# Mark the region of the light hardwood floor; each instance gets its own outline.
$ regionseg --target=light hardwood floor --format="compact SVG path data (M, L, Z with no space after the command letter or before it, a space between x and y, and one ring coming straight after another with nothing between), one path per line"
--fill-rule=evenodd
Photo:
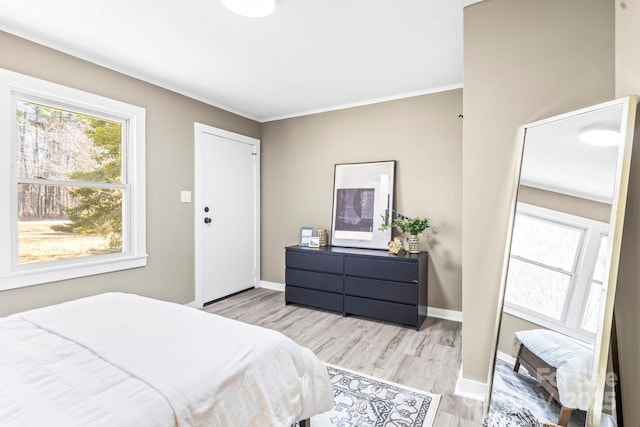
M480 427L482 418L482 403L453 395L461 361L461 323L433 318L427 318L420 331L407 327L355 317L344 317L340 314L291 305L285 305L284 293L263 289L253 289L206 306L205 311L279 331L301 345L311 349L322 361L373 376L426 391L442 395L434 427Z

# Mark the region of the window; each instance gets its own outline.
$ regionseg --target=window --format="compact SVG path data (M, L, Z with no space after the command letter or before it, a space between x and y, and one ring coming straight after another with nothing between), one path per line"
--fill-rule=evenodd
M519 202L515 219L505 298L505 310L511 314L586 341L593 341L596 330L599 302L603 289L607 241L607 224L576 216L525 204Z
M0 70L0 132L4 136L0 164L0 194L6 199L0 205L0 234L11 237L0 241L0 290L144 266L146 262L145 227L145 184L144 177L145 109L5 70Z
M595 334L597 331L597 321L599 314L599 310L601 303L601 298L604 294L605 268L608 257L607 258L608 237L604 233L600 238L597 261L595 267L590 283L587 300L581 322L581 328Z

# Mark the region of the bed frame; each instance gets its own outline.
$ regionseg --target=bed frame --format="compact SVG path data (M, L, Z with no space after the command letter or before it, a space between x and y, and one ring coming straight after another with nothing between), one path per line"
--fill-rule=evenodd
M513 369L517 374L521 365L525 367L531 376L535 378L552 397L561 404L561 411L559 416L558 425L564 427L568 425L573 409L564 407L560 402L557 386L556 373L556 368L548 364L531 351L525 345L521 344Z

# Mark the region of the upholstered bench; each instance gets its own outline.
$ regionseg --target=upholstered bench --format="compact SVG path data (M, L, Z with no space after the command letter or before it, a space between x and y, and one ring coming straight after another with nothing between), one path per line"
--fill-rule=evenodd
M593 349L571 338L553 331L541 329L526 331L521 331L516 333L520 346L514 367L515 372L519 371L520 366L525 367L530 375L536 379L540 384L562 407L559 416L558 424L563 427L567 426L573 409L587 410L590 403L590 380L593 362Z

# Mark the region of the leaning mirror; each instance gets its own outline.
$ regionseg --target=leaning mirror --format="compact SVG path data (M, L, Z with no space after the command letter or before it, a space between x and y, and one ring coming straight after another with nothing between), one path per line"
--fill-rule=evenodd
M553 425L600 427L601 413L612 412L612 397L604 395L605 378L619 255L626 198L636 104L636 97L628 97L526 125L520 129L522 154L515 190L499 306L494 356L489 380L488 419L510 418L514 412Z

